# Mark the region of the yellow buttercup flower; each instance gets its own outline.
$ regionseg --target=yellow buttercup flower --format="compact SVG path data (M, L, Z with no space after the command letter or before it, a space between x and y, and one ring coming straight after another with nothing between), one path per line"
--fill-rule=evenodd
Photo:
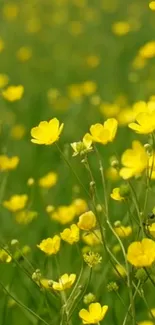
M4 249L0 249L0 260L1 262L10 263L12 259L12 258Z
M51 172L49 173L43 177L39 179L39 181L38 182L40 187L46 188L50 188L54 186L57 182L58 176L55 172Z
M9 2L11 3L6 3L3 8L3 15L6 20L11 21L15 20L19 12L19 8L16 3L13 3Z
M155 237L155 222L153 223L152 224L147 226L147 228L149 231L149 232L154 239Z
M56 282L54 280L52 288L57 291L63 291L67 289L71 288L74 283L76 279L76 274L70 274L69 276L66 272L66 274L62 275L59 280L60 281Z
M139 324L137 325L154 325L154 322L149 320L145 320L137 323Z
M22 224L26 225L32 222L37 216L38 215L36 211L32 211L25 210L18 212L15 217L15 219L18 224Z
M114 229L115 231L118 236L122 238L127 237L130 235L131 235L132 231L132 228L129 226L125 226L127 227L120 225L122 226L116 227Z
M3 89L2 94L3 98L11 102L17 101L21 99L23 95L24 91L24 87L21 85L17 86L10 86L4 90Z
M82 320L83 324L96 324L100 322L105 316L106 312L107 314L108 307L107 305L101 306L100 303L96 302L97 303L91 303L89 306L88 312L86 309L81 309L79 313L79 316Z
M38 245L37 246L38 248L46 254L49 255L58 254L56 253L60 250L60 246L61 238L57 235L56 234L53 238L49 238L42 240L42 242Z
M129 245L127 254L127 258L130 263L136 267L144 267L151 266L152 264L155 260L155 243L153 240L146 238L145 238L140 242L134 242Z
M61 238L68 243L72 245L74 243L78 242L80 238L79 239L80 232L79 234L79 229L76 224L73 224L69 227L71 228L67 228L63 230L64 231L60 233Z
M148 42L141 47L139 51L139 55L143 58L147 59L151 59L151 58L155 57L155 41L150 41Z
M29 60L32 56L32 49L29 47L23 47L19 48L19 49L16 54L18 60L22 62L25 62Z
M113 167L109 167L106 171L106 175L107 179L114 182L120 179L119 173L117 169Z
M50 215L52 219L57 221L61 223L61 224L65 224L71 222L74 218L76 214L75 209L73 205L68 205L70 206L59 206L55 211L50 214L52 215Z
M8 83L9 81L9 77L5 74L0 74L0 88L1 88L5 87Z
M147 168L148 162L148 156L142 144L138 141L133 141L132 144L132 149L127 149L123 154L121 160L123 166L124 166L120 171L120 176L124 179L128 179L134 176L138 176Z
M0 36L0 54L4 49L5 47L4 42Z
M91 141L92 140L93 142L97 142L105 145L106 144L109 142L112 142L115 137L117 130L118 123L116 119L115 118L111 118L107 120L106 120L103 125L99 123L96 124L91 126L90 129L90 133L91 134L87 134L87 138L88 136L89 135Z
M136 132L136 133L143 134L147 134L152 133L155 129L155 111L149 113L143 112L139 113L137 117L136 118L136 122L138 123L131 123L129 124L129 128L130 128Z
M78 154L80 155L84 155L91 151L92 151L92 140L90 138L89 134L86 134L83 138L83 140L79 142L77 142L71 143L71 147L72 147L74 151L73 156L77 156Z
M76 199L72 202L72 204L75 210L76 215L79 215L87 211L88 210L88 206L86 201L84 199L78 198Z
M116 264L114 269L114 273L118 276L124 277L128 274L127 273L124 266L119 264Z
M115 35L119 36L123 36L127 34L127 32L128 34L131 28L130 25L127 21L117 21L119 22L115 22L112 26L112 30Z
M96 218L95 214L91 211L88 211L84 213L79 217L79 220L77 224L78 227L82 230L88 231L92 229L96 226Z
M153 11L155 11L155 1L151 1L149 4L149 8Z
M25 134L26 132L25 126L21 124L17 124L15 125L11 128L10 135L13 139L17 140L21 140Z
M124 199L124 197L120 195L120 188L114 188L112 191L112 193L110 195L111 198L117 201L123 201Z
M57 141L58 141L60 135L62 131L64 125L63 122L60 126L58 119L56 118L54 118L49 121L50 122L44 121L40 122L38 126L31 129L31 136L35 139L31 139L31 142L42 145L40 144L50 145Z
M5 155L0 155L0 171L6 171L15 169L18 166L19 162L19 157L17 156L9 157Z
M15 195L11 196L9 200L3 202L3 206L12 212L15 212L19 210L22 210L25 206L28 200L28 196L25 194L21 195Z
M101 239L101 235L100 230L94 230L94 232L84 233L82 236L83 241L88 245L91 246L93 246L101 244L102 240Z

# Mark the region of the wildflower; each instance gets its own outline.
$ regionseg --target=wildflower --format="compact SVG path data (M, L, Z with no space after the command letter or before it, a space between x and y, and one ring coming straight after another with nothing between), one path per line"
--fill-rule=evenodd
M86 58L86 63L89 67L94 68L95 68L100 64L100 60L99 56L93 55L91 55Z
M71 147L72 147L74 151L73 156L77 156L78 154L80 155L84 155L91 151L92 151L92 140L91 140L89 135L87 134L82 138L84 139L80 142L77 142L71 143Z
M19 12L19 6L18 8L17 4L13 3L9 2L11 3L6 3L3 7L3 13L4 17L6 20L11 21L15 20Z
M107 289L109 292L115 291L116 292L119 288L116 282L110 282L109 284L108 282Z
M129 128L130 128L136 132L136 133L143 134L147 134L152 133L155 129L155 111L151 112L153 113L149 113L143 112L139 113L137 117L136 118L136 122L138 123L131 123L129 124Z
M102 258L99 253L96 253L92 251L87 252L89 253L84 253L83 256L85 263L91 268L101 263L102 259Z
M21 140L24 136L26 132L25 126L21 124L18 124L14 125L11 129L11 130L10 134L13 139L17 140Z
M4 49L5 47L4 42L0 36L0 54Z
M113 189L111 194L110 195L111 198L117 201L123 201L124 199L124 197L120 195L120 188L118 187L119 188L115 188Z
M109 180L114 182L115 181L119 180L120 176L119 177L119 172L116 168L112 167L109 167L106 171L106 176L108 179Z
M58 178L57 174L55 172L51 172L49 173L43 177L39 179L38 184L39 182L39 186L45 188L49 188L53 187L56 183Z
M118 275L122 277L124 277L128 274L127 273L124 266L119 264L116 264L115 267L114 272L118 277Z
M100 230L94 230L94 232L84 233L82 236L83 241L88 245L91 246L93 246L101 244L102 240L101 242L101 235Z
M141 268L137 269L137 270L135 274L135 277L136 279L141 281L141 284L143 281L143 283L147 280L148 276L145 271L144 268Z
M112 30L115 35L119 36L123 36L127 34L127 32L128 34L131 28L129 23L125 21L121 21L114 23L112 26Z
M95 82L93 81L85 81L81 86L82 91L84 95L89 96L94 93L96 92L97 86Z
M60 233L61 238L68 243L72 245L74 243L79 241L79 229L76 224L73 224L69 227L71 228L67 228L63 230L64 231Z
M116 119L112 118L111 118L107 120L106 120L103 125L99 123L96 124L91 126L90 129L90 133L91 134L87 134L87 138L88 136L89 135L91 141L92 140L93 142L97 142L105 145L106 144L109 142L112 142L115 137L117 130L118 123Z
M32 49L30 47L26 47L24 46L20 48L19 49L16 54L18 60L22 62L25 62L29 60L32 56Z
M50 215L52 219L57 221L61 223L61 224L65 224L71 222L74 218L76 214L75 213L75 209L73 205L68 205L70 206L59 206L55 211L50 214L52 215Z
M79 215L87 211L88 210L88 206L85 200L80 198L76 198L72 203L73 206L75 210L76 215Z
M141 47L139 51L139 55L143 58L147 59L151 59L151 58L155 57L155 41L150 41L148 42Z
M25 194L21 195L15 195L11 196L9 200L3 202L3 206L12 212L15 212L24 208L28 200L28 196Z
M155 260L155 243L153 240L146 238L145 238L140 242L134 242L129 245L127 254L127 258L130 263L136 267L144 267L151 266L152 264Z
M27 185L30 187L34 185L35 181L34 178L30 177L27 181Z
M96 225L96 217L92 211L88 211L84 213L79 217L79 220L77 225L81 230L85 230L88 231L95 227Z
M17 156L9 157L5 155L0 155L0 171L6 171L15 169L18 166L19 162L19 157Z
M57 141L58 141L60 135L62 131L64 124L59 125L59 122L57 118L54 118L49 121L50 122L44 121L40 122L38 126L31 129L31 136L35 139L31 139L31 142L42 145L40 144L50 145Z
M79 316L82 320L83 324L96 324L100 322L105 316L106 313L108 309L108 306L106 305L105 304L102 308L99 302L98 304L97 302L95 303L91 303L89 306L88 312L86 309L81 309L79 313Z
M56 234L53 238L49 238L42 240L42 242L38 245L37 246L38 248L46 254L48 255L57 254L57 253L60 249L60 244L61 240L59 236L57 235Z
M148 162L148 156L142 144L138 141L133 141L132 144L132 149L127 149L123 154L121 160L123 166L124 164L124 166L120 171L120 176L124 179L128 179L134 176L138 176L147 168Z
M49 213L53 212L55 208L54 207L53 205L48 205L46 208L46 212Z
M6 250L2 249L0 249L0 260L1 262L10 263L12 259L12 257L8 254Z
M149 8L153 11L155 11L155 1L151 1L149 4Z
M60 277L58 282L53 281L53 286L52 286L54 290L59 291L61 291L71 288L74 283L76 279L76 274L72 274L68 275L67 273L65 274Z
M21 85L17 86L10 86L4 90L3 89L2 94L3 98L11 102L13 102L21 99L23 95L24 91L24 87Z
M149 320L145 320L137 323L139 324L137 325L154 325L154 322Z
M126 226L126 227L121 225L120 227L115 227L114 229L116 233L120 238L124 238L129 236L130 234L131 236L132 230L131 226Z
M18 224L22 224L26 225L32 222L37 216L38 215L36 211L32 211L25 210L18 212L15 217L15 219Z
M149 231L149 232L154 239L155 237L155 222L153 223L152 224L147 226L147 228Z
M95 301L96 299L95 295L91 293L88 293L88 294L84 296L83 301L85 304L89 304Z
M0 74L0 88L1 88L5 87L8 83L9 81L9 77L5 74Z

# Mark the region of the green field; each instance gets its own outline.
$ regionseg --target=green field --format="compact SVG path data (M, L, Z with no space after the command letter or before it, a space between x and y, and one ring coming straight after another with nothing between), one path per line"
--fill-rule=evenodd
M127 325L155 325L155 185L155 9L155 1L131 0L0 0L0 217L1 221L0 234L0 325L80 325L84 324Z

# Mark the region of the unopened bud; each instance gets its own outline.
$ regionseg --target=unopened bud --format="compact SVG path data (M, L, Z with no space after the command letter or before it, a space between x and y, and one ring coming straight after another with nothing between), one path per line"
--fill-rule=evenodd
M35 182L33 178L29 178L27 181L27 185L30 186L34 185L34 181Z
M20 242L16 239L12 239L11 242L11 246L17 246L19 243Z

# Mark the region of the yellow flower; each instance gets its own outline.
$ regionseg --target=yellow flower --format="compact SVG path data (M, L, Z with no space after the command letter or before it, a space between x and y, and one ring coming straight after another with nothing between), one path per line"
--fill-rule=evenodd
M86 233L85 232L82 236L83 241L88 245L91 246L93 246L101 244L101 234L99 230L94 230L94 232Z
M3 89L2 94L3 98L11 102L13 102L21 99L23 95L24 91L24 87L21 85L17 86L10 86L4 90Z
M74 206L70 205L71 206L59 206L57 210L51 213L51 215L50 215L52 219L57 221L61 223L61 224L65 224L70 222L74 219L75 215L76 215Z
M153 11L155 11L155 1L151 1L149 4L149 8Z
M60 277L58 282L53 281L55 282L53 282L53 286L52 286L54 290L59 291L63 291L67 289L71 288L74 283L76 279L76 274L72 274L68 275L67 273L65 274Z
M60 249L60 245L61 239L58 235L56 235L52 238L49 238L42 240L42 242L38 245L37 246L39 249L48 255L57 254L57 253Z
M127 254L127 258L130 263L136 267L144 267L151 266L152 264L155 260L155 243L153 240L146 238L145 238L140 242L134 242L129 245Z
M128 22L124 21L120 21L115 23L112 25L112 30L115 35L122 36L127 35L125 34L129 33L130 29L130 24Z
M97 86L95 82L93 81L85 81L81 86L82 91L84 95L89 96L94 93L96 92Z
M87 134L87 138L88 136L89 135L91 141L92 140L93 142L97 142L105 145L106 144L109 142L112 142L116 134L117 130L118 123L116 119L115 118L111 118L107 120L106 120L103 125L99 123L96 124L91 126L90 128L90 132L91 134Z
M4 249L0 249L0 260L1 262L10 263L12 259L12 258Z
M138 325L155 325L153 324L155 323L150 320L144 320L140 322L138 322Z
M0 155L0 171L6 171L15 169L19 163L19 158L18 156L10 157L9 157L5 155Z
M11 3L6 3L3 8L3 14L5 19L9 21L13 21L12 20L16 19L17 16L19 12L19 6L18 8L17 4L13 3L9 2Z
M80 198L75 199L72 203L72 204L75 210L76 215L79 215L87 211L88 210L88 206L85 200Z
M79 220L77 226L82 230L88 231L95 227L96 225L96 217L92 211L88 211L84 213L79 217Z
M100 322L105 316L106 313L108 309L108 307L107 305L101 306L100 303L95 302L97 303L92 303L89 305L89 309L88 311L85 309L81 309L79 313L79 316L82 320L83 324L96 324Z
M124 166L120 171L120 176L124 179L128 179L134 176L138 176L147 168L148 162L148 156L142 144L138 141L133 141L132 144L132 149L127 149L123 154L121 160L123 166L124 164Z
M74 151L73 156L77 156L78 154L80 155L84 155L92 150L92 140L90 138L89 134L86 134L83 138L83 140L79 142L77 142L71 143L71 147L72 147Z
M21 140L25 134L26 132L25 126L21 124L17 124L13 126L10 133L11 137L16 140Z
M126 226L121 226L119 227L115 227L114 229L117 235L122 238L127 237L130 235L131 235L132 231L132 228L129 226L124 227Z
M61 238L65 241L72 245L74 243L79 241L79 229L76 224L73 224L69 227L71 228L67 228L63 230L64 231L60 233Z
M15 219L17 223L26 225L27 224L31 223L34 219L35 218L37 217L37 213L36 211L32 211L24 210L25 211L21 211L16 214Z
M28 200L28 196L25 194L21 195L15 195L11 196L11 197L8 201L4 201L3 204L4 207L13 212L15 212L24 208Z
M4 42L0 36L0 54L4 49L5 47Z
M38 144L42 145L40 144L50 145L57 141L58 140L63 128L64 124L59 125L59 122L57 118L54 118L49 121L50 122L44 121L40 122L38 126L31 129L31 136L35 139L31 139L32 142Z
M124 266L119 264L116 264L115 266L114 273L118 276L125 277L127 274Z
M39 183L38 181L40 187L46 188L50 188L54 186L57 182L57 178L58 178L57 174L55 172L51 172L49 173L43 177L39 179Z
M119 177L119 173L117 169L113 167L109 167L106 171L106 176L109 180L114 182L115 181L119 180L120 176Z
M29 47L22 47L17 51L16 55L18 60L22 62L25 62L29 60L32 56L32 49Z
M8 76L5 74L0 74L0 88L2 88L6 86L8 84L9 80Z
M125 198L120 195L120 188L114 188L111 194L110 195L111 198L117 201L123 201L124 199Z
M147 226L149 227L147 227L152 237L155 238L155 222L150 225Z
M141 47L139 51L139 55L143 58L148 59L155 57L155 41L150 41L148 42Z
M143 112L139 113L137 117L136 118L137 123L131 123L129 124L129 128L133 129L136 133L143 134L147 134L152 133L155 129L155 111L149 113Z

